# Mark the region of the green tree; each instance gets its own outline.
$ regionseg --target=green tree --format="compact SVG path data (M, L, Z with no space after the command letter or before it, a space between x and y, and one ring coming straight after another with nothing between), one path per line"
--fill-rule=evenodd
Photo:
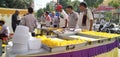
M105 12L105 13L104 17L105 15L105 20L108 21L112 19L113 17L112 11L109 11Z
M79 11L79 7L78 9L80 2L81 1L75 0L72 2L73 9L76 11Z
M52 5L48 4L47 3L46 10L47 11L52 12L54 9Z
M41 17L44 12L44 9L40 9L38 10L36 15L38 16L36 17Z
M31 6L33 2L33 0L0 0L0 7L9 8L14 8L23 9L27 8Z
M113 0L107 4L110 4L108 5L114 7L116 12L119 12L120 1L118 0ZM114 15L114 20L115 22L120 24L120 20L118 15Z
M117 9L118 9L120 5L120 1L118 0L112 0L109 4L109 6L111 6Z
M56 3L52 1L49 3L48 2L45 9L44 7L44 11L49 11L50 12L54 11L55 7L55 5Z
M72 4L71 0L60 0L59 2L63 7L64 10L68 5L70 5L72 6Z
M104 0L83 0L87 3L88 7L94 8L98 7L101 3L103 3Z

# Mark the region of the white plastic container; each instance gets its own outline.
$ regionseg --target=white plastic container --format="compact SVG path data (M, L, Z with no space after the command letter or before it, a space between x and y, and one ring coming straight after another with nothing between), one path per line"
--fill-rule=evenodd
M28 52L28 44L13 44L12 51L14 53L23 53Z
M28 41L30 38L31 36L32 38L30 31L29 33L29 28L25 26L20 25L18 26L17 27L13 37L13 43L24 44L28 43Z
M40 39L32 38L29 40L29 49L32 50L39 50L41 47L41 40Z
M5 57L10 57L10 53L12 50L12 46L11 45L7 45L5 49L5 53L6 53Z
M15 33L24 33L24 34L29 32L29 28L26 26L21 25L17 26Z
M13 43L24 44L28 43L28 41L30 38L30 36L25 34L26 35L14 35L13 39Z

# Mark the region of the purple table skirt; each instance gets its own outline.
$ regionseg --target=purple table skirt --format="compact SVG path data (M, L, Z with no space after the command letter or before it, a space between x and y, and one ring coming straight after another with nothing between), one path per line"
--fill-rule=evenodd
M39 57L93 57L100 54L108 52L117 47L118 47L119 43L119 41L117 39L115 42L105 45L95 47L87 49L75 51L73 52L63 53L51 55L43 56L36 56Z

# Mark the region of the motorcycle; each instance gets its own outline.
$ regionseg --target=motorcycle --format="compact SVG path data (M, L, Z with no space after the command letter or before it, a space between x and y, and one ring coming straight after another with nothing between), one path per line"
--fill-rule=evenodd
M113 33L115 32L111 30L113 29L112 28L116 27L111 23L106 23L106 24L102 26L103 25L99 26L102 28L98 29L102 32Z

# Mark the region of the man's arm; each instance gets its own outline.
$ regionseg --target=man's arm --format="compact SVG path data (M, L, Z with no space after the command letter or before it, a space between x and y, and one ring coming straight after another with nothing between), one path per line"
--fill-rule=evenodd
M65 29L67 27L67 23L68 23L67 19L65 19Z
M80 24L80 20L79 17L80 19L80 14L78 13L77 12L77 16L78 20L77 18L76 28L80 28L79 25L80 27L79 22Z
M88 30L92 31L93 21L94 20L90 20L90 29Z
M25 22L25 17L23 17L20 22L20 25L26 25Z
M87 15L90 21L90 26L89 30L91 31L92 30L93 22L94 18L93 20L93 15L90 9L89 11L88 9L87 14Z
M35 21L34 26L35 24L34 28L38 28L37 27L38 22L36 18Z

